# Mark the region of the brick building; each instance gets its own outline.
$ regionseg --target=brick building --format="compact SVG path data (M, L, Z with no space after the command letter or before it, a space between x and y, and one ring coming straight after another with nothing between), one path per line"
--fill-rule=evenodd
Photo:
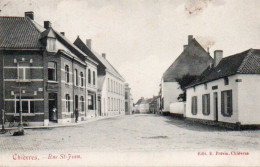
M98 81L97 90L97 110L98 115L107 116L123 114L125 114L125 80L106 58L106 54L104 53L101 55L94 51L91 47L91 40L87 40L85 44L79 37L75 40L74 44L79 48L85 53L98 63L97 70L97 83Z
M23 118L29 121L31 125L47 125L50 123L69 123L75 121L75 109L79 109L79 120L83 120L87 117L86 98L87 100L86 92L87 64L98 64L80 50L66 38L64 33L60 33L53 29L49 21L44 21L44 28L34 21L34 16L33 12L25 12L25 17L0 17L0 38L4 40L0 40L0 83L0 108L6 110L7 119L10 121L14 116L18 116L20 107L19 96L21 95L22 103ZM19 92L19 88L21 88L21 94Z

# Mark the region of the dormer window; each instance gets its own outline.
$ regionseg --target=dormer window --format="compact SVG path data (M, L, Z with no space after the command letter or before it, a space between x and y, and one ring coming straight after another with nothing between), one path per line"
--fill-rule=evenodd
M50 52L55 52L56 50L56 39L54 38L48 38L47 41L47 50Z

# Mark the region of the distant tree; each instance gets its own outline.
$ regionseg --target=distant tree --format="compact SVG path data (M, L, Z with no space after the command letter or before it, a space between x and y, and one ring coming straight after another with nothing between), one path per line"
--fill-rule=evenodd
M198 78L198 76L194 75L187 74L183 76L181 77L183 78L176 78L176 80L180 86L181 90L182 88L183 93L179 94L178 98L177 99L181 101L186 101L186 91L185 87L187 86L192 82Z

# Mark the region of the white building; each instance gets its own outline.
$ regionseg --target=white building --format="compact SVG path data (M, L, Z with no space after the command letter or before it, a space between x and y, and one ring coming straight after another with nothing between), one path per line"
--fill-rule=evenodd
M125 80L118 72L109 62L106 58L106 56L103 52L102 56L93 50L91 46L91 40L89 39L86 40L86 45L79 37L75 40L74 44L79 48L91 58L98 63L97 67L95 64L89 65L87 70L88 74L88 101L89 109L91 116L95 115L96 116L105 116L112 115L125 114L125 86L124 88Z
M177 81L177 79L179 79L188 74L191 75L196 76L201 74L213 60L212 59L208 52L206 52L204 48L200 45L192 35L188 35L188 45L184 45L184 50L168 69L167 69L163 75L161 82L161 96L162 112L166 113L170 112L170 104L173 103L178 102L178 96L183 92L180 87L180 86Z
M237 128L241 125L260 125L260 114L259 110L260 106L260 85L259 87L260 79L260 50L251 49L222 59L223 51L214 51L214 66L207 68L202 74L199 80L198 80L187 87L186 116L188 118L201 120L202 122L213 121L218 122L218 124L222 124Z

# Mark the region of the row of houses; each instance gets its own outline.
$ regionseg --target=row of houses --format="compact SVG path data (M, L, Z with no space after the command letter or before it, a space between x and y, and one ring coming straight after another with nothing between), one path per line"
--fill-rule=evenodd
M67 39L64 32L59 32L53 28L50 21L44 21L43 26L34 21L34 12L25 12L25 17L0 17L0 77L0 108L5 110L7 120L12 121L14 117L18 116L21 110L23 114L23 119L29 121L31 126L38 125L48 125L52 123L62 124L75 122L75 111L78 111L78 120L82 121L92 117L104 116L121 115L131 111L131 97L126 99L126 93L130 95L130 89L125 80L106 58L106 53L101 55L94 51L91 46L91 39L87 39L85 42L78 36L74 43Z
M260 114L259 110L260 106L260 49L251 49L229 56L223 58L223 50L218 50L214 51L214 58L211 57L209 52L204 49L192 35L188 35L188 45L184 45L183 51L168 69L164 73L161 81L159 94L160 98L159 111L165 114L170 113L174 115L180 115L189 120L210 123L214 123L231 127L251 126L260 125Z
M134 113L142 114L146 114L151 113L155 114L159 113L160 107L160 97L158 96L154 96L151 98L147 98L141 97L134 105Z

